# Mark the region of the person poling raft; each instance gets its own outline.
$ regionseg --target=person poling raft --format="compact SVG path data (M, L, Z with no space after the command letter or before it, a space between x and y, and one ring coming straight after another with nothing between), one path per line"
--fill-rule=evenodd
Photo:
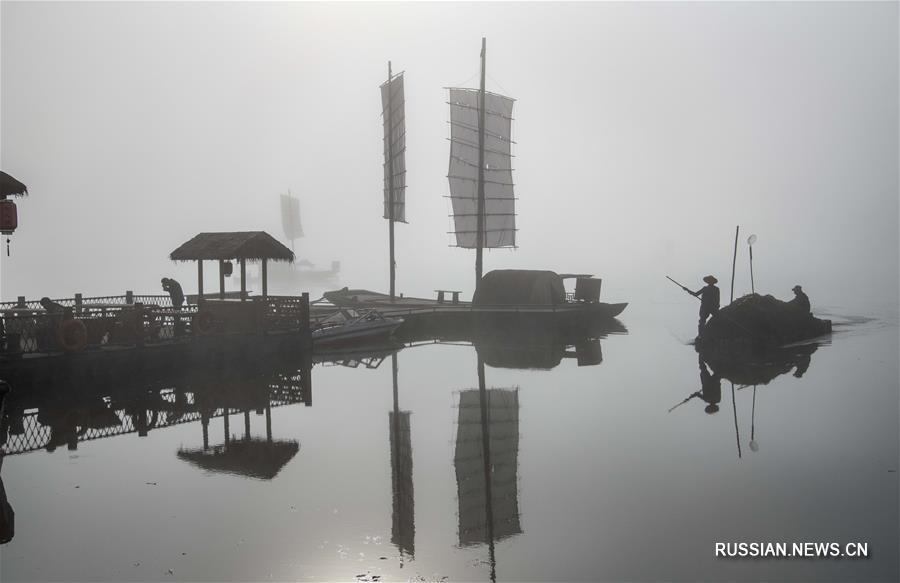
M699 298L701 302L698 326L698 339L702 336L707 320L710 316L714 316L719 312L720 304L720 293L719 289L715 284L719 282L713 275L707 275L702 280L708 285L695 292L666 275L669 280L678 285L686 292L695 297Z
M777 345L789 343L811 338L831 332L831 321L815 318L810 312L809 298L799 285L793 288L795 298L790 301L781 301L771 295L749 294L735 300L730 304L717 310L706 323L703 316L710 306L701 306L700 328L697 342L704 344L737 341L747 341L759 344ZM672 281L692 295L701 295L703 291L715 284L710 284L698 292L694 292L667 276Z

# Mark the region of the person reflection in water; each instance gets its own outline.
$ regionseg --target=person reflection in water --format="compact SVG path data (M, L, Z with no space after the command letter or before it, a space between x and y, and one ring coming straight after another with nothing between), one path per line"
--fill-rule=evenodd
M701 390L693 393L676 405L669 409L670 412L691 400L698 397L706 403L705 412L708 414L716 413L719 409L719 404L721 400L721 375L710 371L705 362L702 355L698 355L698 359L700 372Z
M709 414L716 413L719 409L719 404L721 400L721 376L716 373L711 373L702 357L698 357L700 371L701 391L698 395L707 404L704 411Z

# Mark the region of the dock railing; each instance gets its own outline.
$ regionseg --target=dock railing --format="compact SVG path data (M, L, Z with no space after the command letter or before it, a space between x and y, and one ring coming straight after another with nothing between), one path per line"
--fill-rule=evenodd
M219 313L194 304L174 308L169 295L137 295L130 291L120 296L83 297L80 293L72 297L52 300L64 308L64 313L48 313L37 300L26 300L22 296L15 302L0 303L0 354L8 356L37 353L74 352L111 346L141 346L182 341L198 334L208 335L223 329L215 320ZM204 303L226 302L233 308L247 307L226 312L241 312L242 320L251 319L258 324L244 324L241 329L259 332L303 330L309 327L309 295L299 296L274 296L249 298L245 301L203 299ZM207 316L198 318L205 311Z

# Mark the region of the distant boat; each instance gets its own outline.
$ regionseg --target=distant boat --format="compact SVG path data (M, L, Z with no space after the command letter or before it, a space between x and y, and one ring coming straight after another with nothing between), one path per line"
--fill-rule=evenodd
M299 259L292 263L278 262L270 263L267 270L268 281L270 289L281 290L295 292L302 287L314 282L323 283L330 283L336 280L341 268L340 261L335 260L331 261L330 268L316 268L316 265L307 259ZM299 200L289 192L280 196L280 210L284 239L289 242L290 249L295 250L295 240L305 237L302 225L300 211ZM260 284L260 275L248 275L248 282L252 285L256 286Z

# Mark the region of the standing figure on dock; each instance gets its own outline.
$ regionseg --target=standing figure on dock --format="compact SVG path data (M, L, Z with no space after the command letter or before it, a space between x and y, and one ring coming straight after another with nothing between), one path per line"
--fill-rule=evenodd
M174 279L163 277L161 281L163 291L167 292L170 296L174 309L180 310L184 303L185 299L181 285Z
M708 275L702 279L708 285L695 292L689 292L696 297L700 297L701 303L699 315L698 332L698 337L702 336L708 318L715 315L719 311L720 301L720 297L719 288L715 285L718 281L713 275Z
M57 332L63 320L71 318L71 309L66 307L59 303L52 300L48 297L42 297L39 303L45 311L47 317L39 324L38 335L38 343L41 350L48 352L59 349L59 343Z
M800 285L795 285L792 289L795 295L795 296L789 303L796 307L805 314L809 314L811 308L809 299Z

